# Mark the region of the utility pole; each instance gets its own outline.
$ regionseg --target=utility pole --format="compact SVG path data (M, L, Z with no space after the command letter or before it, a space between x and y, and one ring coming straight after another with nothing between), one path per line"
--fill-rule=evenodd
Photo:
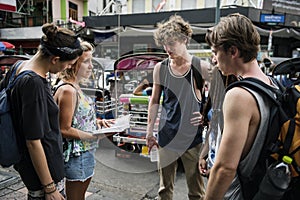
M46 21L48 24L49 20L49 0L46 0Z
M215 24L217 24L219 22L220 18L220 0L216 0L216 7L215 11L216 9L215 14Z

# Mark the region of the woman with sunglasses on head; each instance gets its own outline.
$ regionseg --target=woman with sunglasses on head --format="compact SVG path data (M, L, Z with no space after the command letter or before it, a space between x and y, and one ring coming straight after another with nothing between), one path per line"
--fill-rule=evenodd
M68 199L75 200L84 200L87 189L94 174L95 160L94 156L96 148L98 147L98 139L105 136L96 136L91 133L101 127L109 127L113 120L101 120L96 118L95 101L81 90L79 84L85 81L91 76L93 67L92 62L92 55L94 48L89 42L81 42L83 53L77 61L72 67L67 69L60 73L59 78L60 80L55 88L54 98L58 105L60 110L59 118L60 120L60 127L63 138L65 138L64 145L64 154L66 183L66 194Z
M12 115L15 130L19 137L19 144L22 155L21 161L14 166L28 190L28 200L53 200L64 199L63 195L64 191L64 175L62 145L62 139L59 127L58 114L59 110L53 98L50 85L46 78L47 73L57 73L73 65L82 53L79 41L73 32L64 28L60 28L53 24L46 24L42 26L43 35L37 52L30 60L24 61L19 65L16 74L22 73L26 71L30 71L30 73L25 75L19 80L11 91L11 101ZM1 88L5 87L11 74L11 70L0 85Z

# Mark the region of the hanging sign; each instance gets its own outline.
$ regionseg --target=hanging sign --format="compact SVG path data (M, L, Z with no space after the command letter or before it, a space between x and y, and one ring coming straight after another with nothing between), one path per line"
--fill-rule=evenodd
M0 10L4 11L15 12L16 12L16 0L0 0Z

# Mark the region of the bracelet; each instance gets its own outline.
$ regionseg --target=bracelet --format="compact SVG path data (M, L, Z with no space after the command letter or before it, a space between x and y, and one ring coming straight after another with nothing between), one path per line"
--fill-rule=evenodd
M45 194L51 194L55 192L57 190L56 187L52 190L53 191L47 192L45 190Z
M48 184L43 186L45 188L53 188L51 187L55 186L54 181L52 181L52 182Z
M45 194L49 194L55 192L56 190L56 186L54 182L52 180L52 182L44 186L44 190Z

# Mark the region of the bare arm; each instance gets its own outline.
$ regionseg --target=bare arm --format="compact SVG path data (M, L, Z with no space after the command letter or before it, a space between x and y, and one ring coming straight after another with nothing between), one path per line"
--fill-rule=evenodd
M201 73L202 77L206 80L205 81L210 83L209 72L209 71L211 67L210 63L206 61L202 60L201 61Z
M199 166L200 174L203 176L207 176L209 172L208 171L207 167L207 163L206 159L209 151L209 139L208 130L207 132L204 145L202 149L199 157L199 161L198 166L199 164L198 168Z
M206 192L205 200L219 200L223 199L224 195L228 189L234 177L235 177L237 168L241 158L249 136L249 128L250 124L255 112L255 109L248 109L257 107L256 102L250 93L245 90L241 88L234 88L228 92L225 97L223 106L224 116L224 128L222 138L220 145L219 150L217 154L216 159L211 171Z
M135 95L139 95L139 96L143 95L143 90L145 90L148 86L149 88L149 83L147 79L145 79L134 89L133 94Z
M74 111L76 107L77 97L76 91L72 86L66 85L64 86L59 88L55 95L55 98L59 107L60 113L59 111L59 116L60 128L62 135L64 138L77 139L82 139L80 140L89 139L98 139L90 133L71 127Z
M26 143L32 162L36 172L39 178L42 185L47 185L53 182L48 166L46 158L45 153L40 140L27 140ZM46 194L46 199L64 199L57 190L56 191L50 194Z
M147 145L151 151L152 146L156 144L157 144L156 141L155 137L153 135L154 126L157 116L159 105L162 89L161 89L159 81L159 73L161 65L160 63L157 63L154 69L153 75L153 79L154 81L152 94L148 107L148 119L147 132L146 139Z

